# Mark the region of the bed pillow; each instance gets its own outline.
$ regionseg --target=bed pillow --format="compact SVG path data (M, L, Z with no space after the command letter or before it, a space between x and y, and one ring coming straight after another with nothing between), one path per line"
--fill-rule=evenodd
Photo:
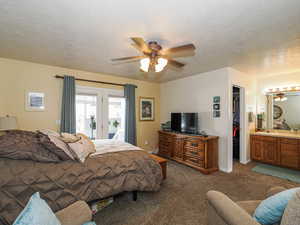
M48 129L40 129L42 130L38 130L38 132L48 136L48 135L57 136L55 137L60 137L60 134L58 132Z
M74 157L72 156L68 147L65 143L59 140L59 137L51 135L45 135L45 134L38 131L39 137L39 139L42 145L51 152L57 155L62 161L73 160L74 160Z
M41 162L61 162L60 158L55 154L51 152L41 144L37 133L28 131L14 131L4 135L0 136L0 157L5 158L20 160L31 160Z
M288 203L295 193L300 190L300 188L292 188L294 189L289 189L276 194L262 201L256 209L253 216L256 221L263 225L269 225L274 224L280 222L281 218Z
M294 194L292 198L288 203L283 215L280 225L299 225L300 223L300 190Z
M83 163L88 156L89 155L96 152L95 146L93 142L86 136L84 134L80 134L80 133L76 135L81 138L80 140L74 143L68 143L68 145L76 155L76 159Z
M60 137L57 137L55 136L50 135L48 136L52 143L54 143L55 146L60 149L63 150L64 153L67 154L70 159L75 160L76 158L76 154L69 148L68 144L63 141L62 141Z
M78 141L82 138L81 137L68 133L61 133L61 135L60 139L66 143L73 143Z
M31 197L29 201L26 206L17 218L13 224L14 225L61 225L61 224L51 209L48 205L44 200L40 198L39 192L38 192L31 196Z

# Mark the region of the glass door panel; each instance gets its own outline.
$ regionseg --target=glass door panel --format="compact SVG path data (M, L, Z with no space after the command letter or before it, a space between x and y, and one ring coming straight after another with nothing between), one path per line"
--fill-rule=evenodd
M89 137L89 138L94 139L96 138L97 128L97 95L81 94L77 94L76 97L76 132L78 133L82 133Z
M121 97L109 97L108 100L108 138L111 139L121 140L124 141L125 123L125 98Z

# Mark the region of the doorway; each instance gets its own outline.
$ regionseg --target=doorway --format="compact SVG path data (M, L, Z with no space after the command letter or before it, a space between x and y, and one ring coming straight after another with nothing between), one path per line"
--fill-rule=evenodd
M236 86L233 86L232 91L232 144L233 160L241 161L240 160L240 152L241 142L240 144L241 137L240 133L241 129L241 104L240 99L241 101L240 94L240 88Z
M126 102L124 96L124 91L120 90L101 88L88 87L84 86L76 86L76 132L85 134L87 136L92 139L113 139L120 140L124 141L125 137L124 133L125 127L125 106Z

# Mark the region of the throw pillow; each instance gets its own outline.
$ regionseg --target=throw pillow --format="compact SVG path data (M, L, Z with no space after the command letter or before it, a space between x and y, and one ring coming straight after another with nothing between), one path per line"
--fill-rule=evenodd
M88 222L87 222L82 225L96 225L96 223L92 221Z
M75 135L68 133L61 133L61 135L60 139L66 143L73 143L78 141L82 138Z
M58 137L61 135L57 132L49 129L40 129L42 130L38 130L38 132L42 133L48 136L49 135L55 136Z
M59 138L61 137L51 136L53 135L48 135L49 139L54 143L56 147L64 151L64 153L68 155L68 157L72 159L73 160L75 160L76 156L66 143Z
M71 154L69 150L67 145L61 141L57 140L59 138L56 136L50 135L46 135L42 133L38 132L40 143L47 149L51 152L58 156L62 161L72 160L73 159Z
M282 216L287 205L289 200L292 198L296 191L300 190L300 188L295 188L284 191L283 191L268 198L262 201L256 209L253 216L255 220L263 225L268 225L280 222Z
M84 134L80 134L80 133L76 135L81 138L80 140L74 143L68 143L68 145L76 155L76 157L80 162L84 163L85 160L88 156L89 155L95 152L96 152L95 146L93 142L86 136Z
M293 196L291 200L288 203L283 215L280 225L299 225L300 223L300 191L297 191Z
M31 197L29 201L26 206L21 213L17 218L13 224L14 225L61 225L61 224L54 214L51 209L48 205L44 200L40 198L39 192L38 192L31 196Z

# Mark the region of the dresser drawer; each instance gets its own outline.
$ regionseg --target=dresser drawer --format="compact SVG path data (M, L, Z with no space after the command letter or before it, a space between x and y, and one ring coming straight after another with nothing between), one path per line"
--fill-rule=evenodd
M159 137L159 141L162 142L172 142L172 137L171 137L168 135L160 135Z
M204 144L203 142L196 139L189 138L185 140L184 143L184 147L187 148L198 150L203 150L205 145Z
M290 144L297 145L298 143L298 139L284 138L280 138L280 143Z
M200 149L199 151L199 149L195 150L194 148L185 147L185 149L183 150L185 150L184 154L189 155L194 157L198 157L199 158L204 159L205 155L205 153L204 149Z
M204 160L200 159L202 158L196 157L189 155L186 154L184 157L184 161L187 163L200 167L204 167Z

